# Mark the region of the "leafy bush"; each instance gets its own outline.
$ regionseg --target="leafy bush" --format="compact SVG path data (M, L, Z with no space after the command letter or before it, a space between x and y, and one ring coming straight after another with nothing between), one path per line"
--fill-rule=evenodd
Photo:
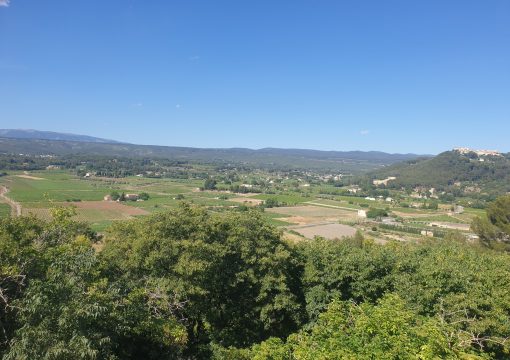
M367 212L367 218L377 218L389 216L387 210L383 209L375 208L370 208Z

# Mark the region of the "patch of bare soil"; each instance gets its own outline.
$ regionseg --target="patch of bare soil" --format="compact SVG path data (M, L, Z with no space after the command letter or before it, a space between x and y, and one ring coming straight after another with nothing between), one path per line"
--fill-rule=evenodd
M275 218L275 220L279 220L290 223L298 225L305 225L313 223L317 221L317 219L313 218L297 216L290 216L292 217L287 217Z
M311 205L305 205L301 206L281 207L266 209L267 212L275 213L292 216L298 216L306 218L315 218L315 221L321 221L332 220L336 221L341 219L343 220L356 218L356 212L345 210L333 208L323 207Z
M294 227L293 230L308 238L312 239L316 236L323 237L327 239L332 239L345 237L354 236L356 232L356 228L346 225L332 223L334 224L312 225L305 226L299 227Z
M27 175L16 175L16 177L27 179L34 180L45 180L44 178L38 177Z

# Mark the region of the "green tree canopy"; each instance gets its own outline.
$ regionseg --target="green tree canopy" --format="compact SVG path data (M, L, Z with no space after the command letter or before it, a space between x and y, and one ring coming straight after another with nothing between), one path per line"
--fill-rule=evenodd
M205 190L215 190L216 188L217 183L216 180L212 179L213 178L209 178L205 180L203 188Z
M258 211L236 212L225 214L211 214L202 209L183 204L178 210L154 215L144 219L116 224L108 233L105 247L101 255L113 270L112 277L123 278L135 284L141 284L148 280L166 283L163 291L169 296L173 296L186 303L184 315L187 319L189 336L191 346L207 343L212 340L223 345L246 346L270 336L280 336L287 335L301 324L303 317L300 287L300 265L289 246L282 242L278 230L264 223Z
M340 359L418 359L451 358L455 354L449 349L447 337L442 332L441 325L438 320L424 318L407 308L405 302L397 295L389 294L381 298L376 305L365 303L359 305L352 302L333 301L310 331L304 331L289 337L286 343L273 339L259 345L254 346L250 355L255 359L297 359L301 360Z
M489 247L501 250L510 250L510 195L506 195L498 198L487 207L486 212L487 217L478 217L473 220L472 225L473 230L477 233L480 238L481 243L488 247Z
M116 279L108 279L110 264L103 263L92 247L95 237L86 225L71 220L72 210L60 208L53 211L53 221L46 223L31 217L10 218L0 221L0 335L0 354L5 359L124 359L139 355L149 359L176 358L186 342L186 330L174 309L179 306L174 300L157 296L159 289L154 283L136 287Z

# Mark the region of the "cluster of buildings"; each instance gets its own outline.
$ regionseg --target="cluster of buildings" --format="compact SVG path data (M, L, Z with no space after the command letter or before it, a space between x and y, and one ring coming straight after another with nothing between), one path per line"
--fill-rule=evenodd
M337 174L339 175L331 174L326 174L328 175L323 175L319 176L319 180L324 181L322 182L327 182L332 180L335 181L339 181L343 178L343 174Z
M376 201L378 198L381 202L383 200L390 203L394 201L393 198L389 197L384 198L383 196L378 196L377 199L374 197L366 197L363 199L371 201Z
M129 201L142 201L140 198L138 194L125 194L124 196L124 200ZM111 195L105 195L103 199L105 201L114 201ZM115 201L120 202L120 198Z
M494 150L477 150L464 147L460 147L458 148L454 148L453 150L461 154L475 153L479 156L502 156L501 152Z

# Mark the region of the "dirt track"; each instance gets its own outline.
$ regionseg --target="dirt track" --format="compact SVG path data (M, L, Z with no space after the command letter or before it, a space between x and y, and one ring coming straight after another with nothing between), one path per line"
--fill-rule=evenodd
M20 204L14 201L5 195L9 192L9 189L4 186L0 186L0 198L2 198L11 208L11 212L13 216L21 216L22 212L22 209Z
M33 180L45 180L45 179L40 177L36 177L28 175L24 174L26 175L14 175L20 178L28 179Z

